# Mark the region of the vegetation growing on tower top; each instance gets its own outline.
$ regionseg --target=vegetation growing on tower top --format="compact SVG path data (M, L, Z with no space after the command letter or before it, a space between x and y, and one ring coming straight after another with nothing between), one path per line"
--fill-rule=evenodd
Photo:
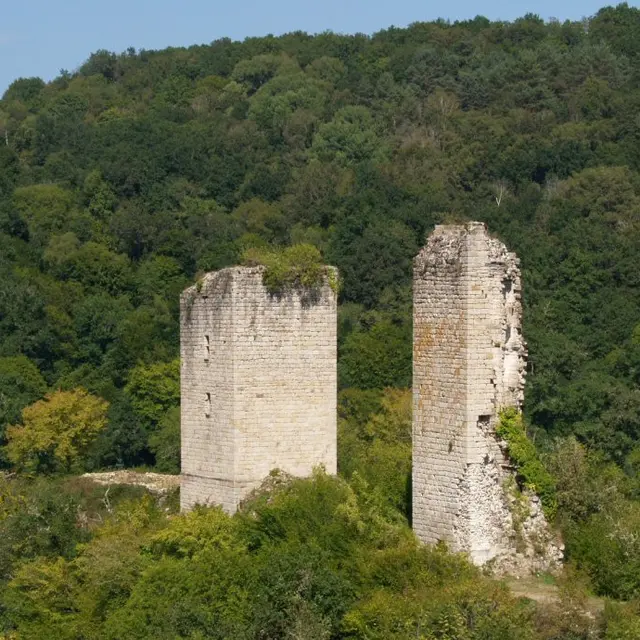
M243 264L250 266L260 265L265 267L263 281L269 292L273 294L294 288L314 289L320 286L326 277L331 288L335 291L338 285L337 278L334 271L323 264L320 252L316 247L310 244L302 243L281 249L252 247L245 250L243 254Z

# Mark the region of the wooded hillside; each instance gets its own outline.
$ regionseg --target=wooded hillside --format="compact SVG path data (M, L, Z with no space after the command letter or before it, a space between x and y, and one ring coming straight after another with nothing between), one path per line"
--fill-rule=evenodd
M178 295L202 273L238 263L247 250L265 251L302 243L316 246L325 262L340 269L339 347L341 474L369 482L384 505L407 514L406 479L410 462L409 403L404 389L411 385L411 261L435 223L479 219L521 257L524 284L524 332L530 354L525 413L530 433L554 474L570 553L586 567L598 592L629 599L640 594L640 547L625 534L639 527L640 399L640 11L623 4L580 22L545 22L531 14L513 22L473 21L417 23L368 36L296 33L159 51L95 52L75 72L65 72L48 84L35 77L13 81L0 102L0 437L2 466L36 475L141 465L176 473L179 464Z
M97 464L146 460L146 434L125 435L121 425L142 422L125 387L135 366L168 362L177 355L177 300L179 291L200 272L235 264L246 247L309 242L343 274L340 332L342 387L408 386L410 382L410 261L435 222L470 218L482 220L523 258L526 312L525 331L532 353L526 411L535 425L550 433L575 433L622 463L638 440L640 425L638 384L640 301L638 260L640 200L640 11L623 5L603 10L589 22L545 23L531 14L513 23L492 23L482 18L460 23L420 23L367 36L293 34L169 50L94 54L77 70L46 84L36 78L15 80L0 101L0 245L0 351L5 358L25 354L31 363L1 360L1 388L22 387L2 408L2 422L17 420L22 404L41 394L42 378L48 387L83 385L110 401L109 443Z

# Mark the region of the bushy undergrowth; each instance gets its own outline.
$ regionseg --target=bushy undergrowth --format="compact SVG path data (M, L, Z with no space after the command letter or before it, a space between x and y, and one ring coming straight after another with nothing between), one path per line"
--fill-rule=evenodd
M601 454L589 450L571 438L556 444L555 448L548 457L549 466L556 480L559 509L557 521L563 532L568 559L590 578L593 589L598 594L624 600L640 599L640 505L635 497L639 478L625 475L619 467L603 458Z
M560 588L559 602L539 605L513 598L504 585L483 575L461 555L449 553L444 545L420 546L402 516L380 491L353 471L351 483L318 470L308 479L294 479L275 473L230 517L218 508L198 508L180 516L141 490L96 487L81 480L2 481L0 509L0 637L24 640L154 640L160 638L239 640L390 640L413 638L438 640L628 640L638 629L638 605L608 605L603 616L588 614L581 581L573 579Z
M49 638L125 639L190 638L249 639L320 638L366 638L371 640L407 637L530 640L532 632L531 611L514 600L505 588L483 576L461 556L448 553L445 549L419 546L409 528L360 478L351 484L318 471L308 480L272 479L231 518L218 509L198 508L189 514L170 517L148 497L118 503L80 540L69 539L70 551L22 557L14 566L0 596L0 620L5 631L25 640Z
M338 469L345 478L352 478L355 473L366 481L385 503L391 506L409 519L411 508L411 390L405 389L365 390L347 389L339 393L338 412Z

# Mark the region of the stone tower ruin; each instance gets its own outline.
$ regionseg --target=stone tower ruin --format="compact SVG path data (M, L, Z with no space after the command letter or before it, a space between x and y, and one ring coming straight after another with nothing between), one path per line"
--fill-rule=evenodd
M516 532L506 482L515 475L495 434L499 411L505 407L522 407L526 358L526 348L521 329L521 285L518 259L500 242L490 237L483 223L471 222L464 225L437 226L414 262L413 427L413 528L422 541L432 543L443 540L454 550L468 552L475 564L505 563L519 555L518 565L528 558L530 567L537 563L544 566L549 562L535 550L533 542L545 541L543 556L548 556L549 532L537 498L527 495L528 511L523 530Z
M264 267L235 267L208 274L196 285L184 291L181 297L181 454L182 458L181 507L186 510L196 504L220 504L229 513L234 512L242 498L276 468L296 476L308 476L315 465L324 465L328 473L336 473L336 404L337 382L336 355L336 294L326 281L316 290L291 290L278 295L269 294L263 283Z

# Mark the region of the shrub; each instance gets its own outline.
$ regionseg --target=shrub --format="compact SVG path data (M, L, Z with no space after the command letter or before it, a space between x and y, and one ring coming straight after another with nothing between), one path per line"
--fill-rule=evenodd
M321 255L317 248L309 244L296 244L282 250L252 247L247 249L243 254L243 264L250 266L261 265L265 267L263 282L270 293L275 294L294 288L315 289L322 285L325 276L333 290L337 290L338 283L334 271L323 266Z
M638 600L626 604L609 602L605 603L605 608L604 615L606 626L605 640L630 640L640 637L640 601Z
M567 552L580 568L585 570L593 582L594 590L599 594L621 599L640 598L640 526L640 506L636 501L616 500L602 512L595 514L585 523L569 527L565 533Z
M555 479L557 491L558 513L559 518L564 523L579 523L587 521L593 514L598 513L616 501L620 499L627 480L622 470L612 462L607 462L601 454L588 449L573 437L555 440L551 451L545 458L545 464Z
M178 558L190 558L205 551L218 549L229 550L243 550L243 545L236 537L236 522L219 507L206 508L198 504L194 510L173 519L168 526L154 535L149 548L156 557L167 556Z
M509 456L511 460L515 465L518 473L527 488L535 492L540 498L545 515L549 520L554 519L557 511L557 501L555 481L543 464L538 455L534 445L527 436L521 413L516 408L507 408L500 412L499 420L496 429L497 436L506 442Z
M338 465L340 473L347 478L352 478L355 472L363 478L373 491L378 493L382 501L408 517L410 512L409 493L411 470L411 391L398 389L385 389L382 393L369 390L348 389L340 394L338 436Z

